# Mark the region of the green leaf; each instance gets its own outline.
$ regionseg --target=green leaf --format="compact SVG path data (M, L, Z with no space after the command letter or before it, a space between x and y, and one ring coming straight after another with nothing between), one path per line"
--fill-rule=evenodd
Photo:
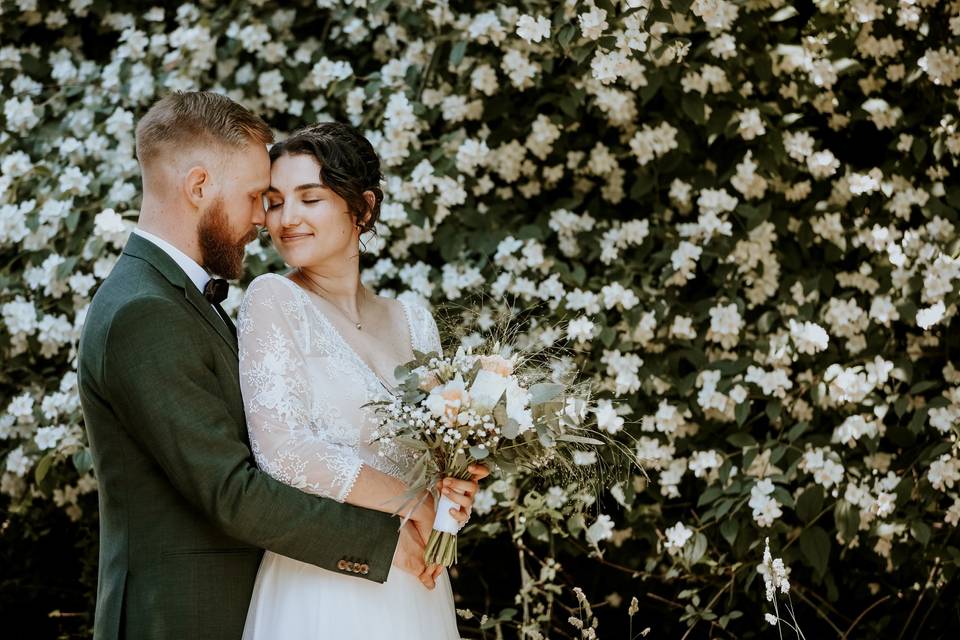
M556 444L555 438L548 427L544 424L540 422L535 423L535 428L539 441L544 447L553 448Z
M575 48L570 51L570 57L574 59L578 63L582 62L594 51L595 47L593 44L589 44L581 46Z
M857 533L859 525L859 513L857 509L845 501L838 500L834 508L834 520L838 531L845 540L849 540L854 537Z
M924 381L918 382L912 385L909 391L910 394L918 394L928 390L936 388L942 385L943 383L937 381L931 380Z
M599 337L601 341L605 347L610 348L613 344L616 339L617 335L615 331L610 327L605 327L601 332Z
M787 436L788 441L792 443L798 439L807 429L809 427L809 423L805 422L799 422L793 427L788 431Z
M478 446L471 446L469 449L470 454L477 460L483 460L489 456L489 451L486 447L482 448Z
M699 125L705 123L705 115L704 104L700 96L694 93L687 93L682 97L681 105L683 112L692 120Z
M65 222L66 227L71 233L76 231L80 218L81 213L79 209L72 209L68 215Z
M465 56L466 49L467 45L467 41L458 41L452 48L450 53L449 60L451 66L458 66Z
M498 620L503 621L510 620L514 618L518 612L518 610L513 608L504 608L498 615Z
M736 421L739 426L742 426L748 418L750 410L750 400L746 400L735 406L735 415Z
M928 409L925 407L915 412L908 425L908 429L915 434L919 435L922 431L927 419Z
M93 468L93 464L92 455L89 448L86 447L77 452L72 456L73 463L79 475L84 475Z
M516 439L519 434L520 425L517 421L511 418L507 418L506 424L502 429L501 435L505 438L511 440Z
M716 508L715 517L718 519L720 519L728 513L734 505L736 501L730 498L725 498L719 502Z
M559 30L557 37L558 43L565 48L569 45L575 35L577 30L575 26L571 24L567 24Z
M911 535L919 542L924 545L927 545L930 539L931 533L930 527L924 522L918 520L911 523L910 527Z
M818 577L822 577L825 573L829 558L831 545L829 536L820 526L813 526L804 530L801 534L799 540L801 551L806 562L815 572Z
M926 141L920 137L914 138L911 151L916 161L920 162L926 153L928 148Z
M537 519L531 519L526 522L526 529L532 537L543 542L549 542L549 533L547 528L544 523Z
M49 453L41 458L35 469L35 479L37 484L40 484L50 471L54 458L54 453Z
M583 514L578 513L571 516L567 521L567 528L571 535L575 537L582 531L586 529L585 519Z
M729 518L722 521L720 525L720 532L723 538L732 546L736 539L739 530L738 521L734 518Z
M605 444L601 441L596 439L580 436L566 434L562 434L556 437L556 441L562 441L586 444L599 446Z
M765 411L766 414L771 421L775 421L779 418L781 410L782 404L779 399L773 399L766 404Z
M757 442L750 434L742 432L736 432L727 437L726 440L731 444L738 447L744 447L755 446Z
M564 390L564 385L555 383L540 383L534 385L529 388L530 398L530 405L538 405L552 400L559 396Z
M697 532L694 536L693 543L685 547L685 554L690 564L694 564L703 558L707 548L707 540L705 534Z
M61 280L66 280L71 275L75 268L78 261L76 255L71 257L67 258L60 264L56 267L55 274L56 279Z
M807 524L819 513L822 508L824 497L823 488L819 485L812 485L804 490L797 500L796 507L796 512L799 518Z
M559 98L556 103L564 113L566 115L571 118L576 118L578 114L579 101L575 97L567 95Z
M700 507L706 505L712 502L722 495L722 488L714 486L708 488L699 495L697 506Z

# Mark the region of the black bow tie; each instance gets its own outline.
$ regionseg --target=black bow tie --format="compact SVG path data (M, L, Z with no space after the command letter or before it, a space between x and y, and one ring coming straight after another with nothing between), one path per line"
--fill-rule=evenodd
M218 304L226 299L228 293L229 285L226 280L217 278L211 278L205 285L203 293L204 297L212 304Z

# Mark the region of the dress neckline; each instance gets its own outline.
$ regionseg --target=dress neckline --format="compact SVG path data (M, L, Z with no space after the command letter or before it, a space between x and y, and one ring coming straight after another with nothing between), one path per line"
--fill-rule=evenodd
M311 293L286 276L278 274L271 274L280 277L307 299L312 309L317 312L322 319L352 357L392 395L395 395L395 387L387 382L356 350L346 339L312 297ZM411 352L415 354L414 335L412 315L405 301L398 298L393 298L399 303L406 321L409 347ZM400 362L396 366L404 363Z

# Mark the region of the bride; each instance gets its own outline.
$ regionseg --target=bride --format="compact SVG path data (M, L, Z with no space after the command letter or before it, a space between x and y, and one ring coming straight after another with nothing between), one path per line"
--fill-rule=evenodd
M361 285L359 271L359 236L374 226L382 200L379 161L370 143L351 126L327 122L299 131L271 148L272 173L267 198L266 226L281 256L293 269L288 275L266 274L251 282L240 309L238 324L241 383L252 451L259 466L275 478L306 491L364 507L392 513L402 504L404 466L395 452L381 452L368 442L374 425L367 403L388 397L395 384L394 367L413 358L413 351L441 351L437 327L429 311L420 305L378 296ZM459 639L449 576L441 566L423 566L423 550L435 517L433 499L428 496L402 527L392 569L384 583L358 578L368 572L361 559L343 559L337 573L266 551L259 568L243 634L244 640L339 638ZM479 465L471 482L444 478L442 491L462 508L450 511L460 523L467 521L479 479L488 471Z

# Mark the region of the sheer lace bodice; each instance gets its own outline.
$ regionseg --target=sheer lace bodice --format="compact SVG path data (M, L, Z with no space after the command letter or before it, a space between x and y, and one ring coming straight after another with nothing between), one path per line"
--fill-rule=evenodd
M275 274L261 275L250 284L239 311L238 328L240 378L251 445L258 466L277 479L305 491L345 501L364 463L399 478L405 473L405 459L390 451L379 452L377 445L369 443L375 425L373 408L362 406L372 401L389 398L388 388L395 380L381 380L337 331L307 292L285 277ZM441 351L437 326L427 308L401 301L413 349L424 352Z

